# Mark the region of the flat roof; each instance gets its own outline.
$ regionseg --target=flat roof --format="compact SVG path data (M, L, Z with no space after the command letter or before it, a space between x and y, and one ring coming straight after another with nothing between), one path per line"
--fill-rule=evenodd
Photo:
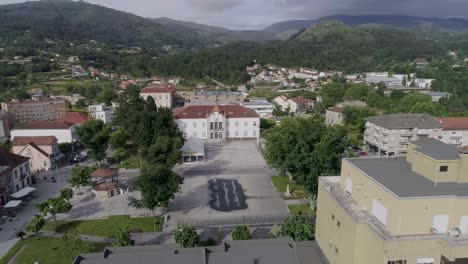
M387 115L375 116L367 118L367 121L376 125L382 127L389 129L407 129L411 128L428 129L435 129L442 128L442 126L438 120L432 116L426 113L420 114L391 114Z
M299 242L295 242L289 239L271 239L267 240L258 240L232 241L223 243L219 246L195 248L181 248L177 245L157 245L119 248L107 248L104 253L79 255L74 262L74 264L96 264L100 263L115 264L124 264L131 263L133 264L154 263L156 259L158 264L232 264L256 263L281 264L322 264L327 263L320 249L315 241Z
M406 161L406 157L390 157L388 158L357 158L345 159L345 161L361 171L380 185L391 192L398 197L403 198L434 197L451 196L464 197L468 197L468 183L446 182L438 182L438 184L411 170L411 164Z
M459 151L457 147L450 145L444 143L438 140L431 138L421 138L417 141L410 142L418 147L417 151L432 158L436 160L459 160Z

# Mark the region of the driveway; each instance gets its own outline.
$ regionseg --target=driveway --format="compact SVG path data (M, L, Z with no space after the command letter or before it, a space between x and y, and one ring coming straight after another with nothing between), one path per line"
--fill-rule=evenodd
M219 144L205 144L207 163L184 165L180 166L175 169L185 179L180 192L169 205L168 211L172 221L190 218L210 218L246 215L254 215L284 213L288 211L286 204L274 187L271 180L271 176L275 175L275 171L269 168L255 143L251 142L235 142Z

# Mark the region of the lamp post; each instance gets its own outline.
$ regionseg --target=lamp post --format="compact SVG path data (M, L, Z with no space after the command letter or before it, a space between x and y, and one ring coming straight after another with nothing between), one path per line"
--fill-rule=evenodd
M180 228L179 230L181 233L181 239L180 248L181 248L185 247L183 245L184 242L183 237L184 234L183 233L183 228Z

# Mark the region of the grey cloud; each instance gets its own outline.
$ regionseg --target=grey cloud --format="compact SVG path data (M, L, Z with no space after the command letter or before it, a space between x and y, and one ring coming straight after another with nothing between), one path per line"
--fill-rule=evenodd
M188 3L193 6L199 9L209 11L223 11L234 8L240 5L245 1L243 0L187 0Z

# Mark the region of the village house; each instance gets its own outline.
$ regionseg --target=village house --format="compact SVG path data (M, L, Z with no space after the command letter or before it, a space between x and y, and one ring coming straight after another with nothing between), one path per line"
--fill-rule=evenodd
M140 92L140 96L145 100L146 100L151 96L154 100L158 108L162 107L166 107L167 108L172 109L174 105L174 97L176 90L177 89L173 86L168 84L154 84L154 85L146 87Z
M468 146L468 117L450 117L448 118L438 118L438 120L442 126L442 133L439 138L443 142L451 145L458 146Z
M89 114L92 119L97 120L102 120L105 124L109 124L112 123L113 111L112 107L108 107L104 104L100 104L96 105L90 105L88 108Z
M10 199L10 195L21 190L22 189L27 187L32 184L31 173L30 169L29 158L14 154L9 152L6 149L0 148L0 168L7 167L2 169L5 171L2 175L8 177L11 175L11 179L6 179L7 183L7 190L1 198L1 202L4 203L8 202Z
M80 112L67 112L65 116L55 121L61 121L74 124L76 125L80 125L85 123L89 121L90 119L88 115L88 114Z
M300 96L293 98L289 99L286 95L282 95L275 98L273 101L276 104L283 110L281 111L288 111L292 113L304 112L311 108L313 108L316 102L316 101Z
M174 115L180 130L183 134L185 138L193 137L197 137L207 141L240 140L253 140L258 142L260 135L260 118L258 114L252 110L239 105L231 104L233 105L188 105L175 111Z
M60 152L57 139L53 136L39 136L35 137L15 137L12 143L13 149L13 153L19 155L29 158L30 166L31 170L35 172L48 171L55 168L60 165L64 157L64 155Z

